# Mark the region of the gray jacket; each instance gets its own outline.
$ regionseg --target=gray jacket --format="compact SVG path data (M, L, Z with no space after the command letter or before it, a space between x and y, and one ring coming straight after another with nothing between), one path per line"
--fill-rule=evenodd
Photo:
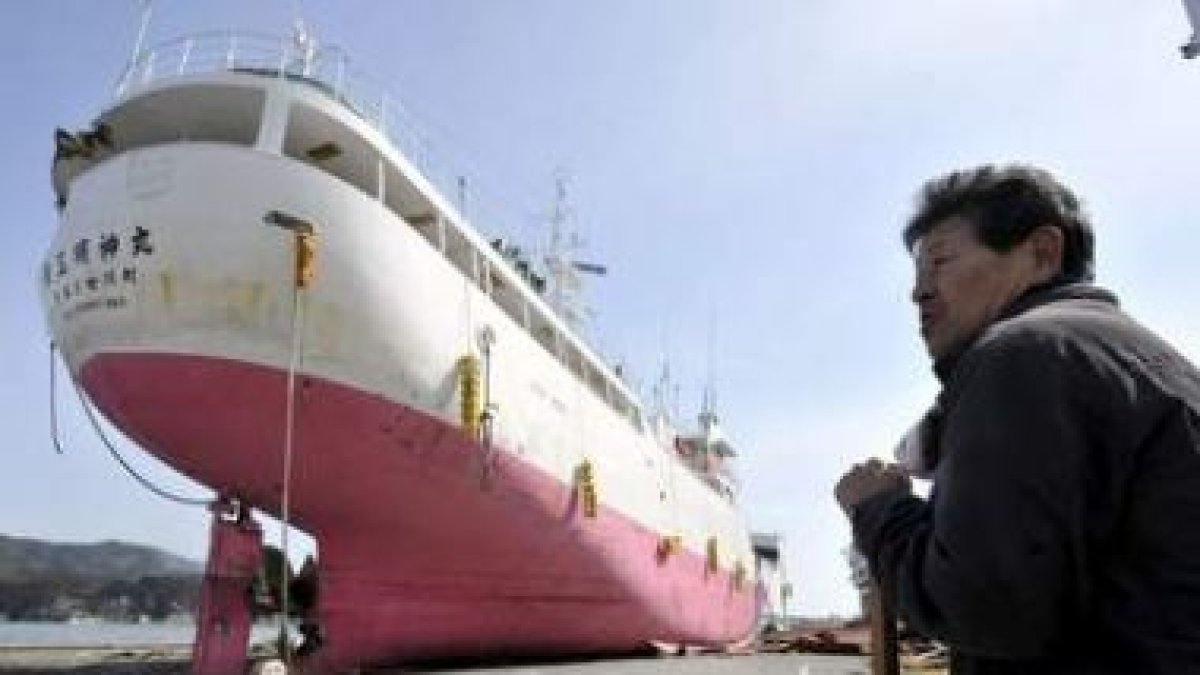
M1065 285L1037 290L1019 299L962 354L937 368L944 385L934 414L937 463L929 501L898 491L876 496L855 509L852 518L857 544L871 562L876 578L894 588L900 615L919 631L946 641L952 648L952 673L1043 673L1200 674L1200 372L1167 344L1121 312L1111 293L1088 285Z

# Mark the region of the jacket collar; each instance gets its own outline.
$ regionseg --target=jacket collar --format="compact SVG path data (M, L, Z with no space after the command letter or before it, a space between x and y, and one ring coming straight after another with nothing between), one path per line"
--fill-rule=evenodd
M1032 287L1012 301L980 334L981 335L992 325L1020 315L1030 310L1050 303L1068 300L1090 300L1104 302L1116 306L1119 302L1113 293L1087 282L1074 282L1058 279ZM954 352L935 361L933 368L935 374L941 382L946 383L962 356L966 352L979 340L977 336Z

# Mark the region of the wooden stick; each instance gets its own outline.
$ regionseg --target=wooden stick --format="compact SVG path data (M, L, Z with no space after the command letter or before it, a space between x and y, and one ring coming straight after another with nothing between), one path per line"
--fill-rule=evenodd
M871 602L870 612L871 668L872 675L900 675L898 652L897 625L893 593L889 584L872 581L870 588Z

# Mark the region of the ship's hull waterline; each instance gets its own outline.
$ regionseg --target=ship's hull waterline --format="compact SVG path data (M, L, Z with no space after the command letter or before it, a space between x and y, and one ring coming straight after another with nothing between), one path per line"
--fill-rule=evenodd
M483 450L454 427L419 411L318 378L303 377L299 389L292 489L295 523L318 540L321 560L319 617L326 632L326 657L341 662L341 640L352 637L345 650L351 662L371 662L494 653L600 652L638 648L652 638L670 642L716 645L744 638L754 610L754 593L728 571L711 572L704 557L688 551L663 559L657 552L662 535L601 504L595 518L584 518L576 490L507 451L496 452L485 466ZM85 365L82 378L97 401L122 428L135 430L138 442L189 475L274 511L279 504L282 436L286 374L278 370L218 359L177 355L126 353L96 356ZM204 415L214 397L236 414Z

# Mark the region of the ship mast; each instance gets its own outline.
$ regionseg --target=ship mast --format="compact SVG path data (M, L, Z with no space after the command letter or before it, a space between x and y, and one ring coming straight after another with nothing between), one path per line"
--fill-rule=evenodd
M708 428L714 426L718 420L716 409L716 383L715 360L716 325L715 311L710 297L710 302L707 331L707 342L706 346L707 356L707 368L706 379L702 394L700 420L702 428Z
M152 15L154 0L143 0L142 4L140 22L138 31L136 35L130 59L130 65L137 63L141 56L143 49L145 38Z
M576 259L576 255L584 249L586 243L570 226L570 210L567 200L566 178L561 174L555 178L555 201L549 221L550 231L547 250L543 260L547 273L547 287L546 298L550 306L567 325L576 330L582 328L586 319L591 318L593 311L585 304L583 296L584 287L583 274L604 275L607 271L605 266Z

